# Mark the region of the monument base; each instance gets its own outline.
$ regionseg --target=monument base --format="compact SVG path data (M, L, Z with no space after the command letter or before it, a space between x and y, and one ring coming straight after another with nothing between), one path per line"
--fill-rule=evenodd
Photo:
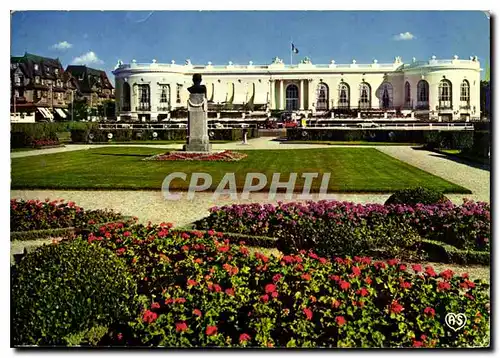
M212 150L212 145L208 143L205 144L201 143L190 143L188 144L184 144L183 147L183 151L192 152L211 152Z

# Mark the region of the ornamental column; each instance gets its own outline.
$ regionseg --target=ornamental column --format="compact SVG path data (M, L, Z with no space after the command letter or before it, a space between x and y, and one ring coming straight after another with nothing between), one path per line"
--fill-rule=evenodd
M309 79L308 80L308 109L313 111L314 114L316 98L315 97L315 81L311 78Z
M275 92L275 82L274 78L269 80L270 84L270 97L269 102L271 111L276 109Z
M280 110L284 110L284 82L281 78L280 83L280 91L279 95L280 103Z
M300 105L299 109L302 110L304 110L304 81L302 78L300 81Z

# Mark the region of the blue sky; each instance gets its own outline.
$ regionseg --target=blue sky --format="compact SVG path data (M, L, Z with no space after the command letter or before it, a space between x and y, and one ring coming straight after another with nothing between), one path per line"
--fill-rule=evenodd
M290 63L290 39L300 51L294 57L294 64L307 55L315 63L328 63L333 59L338 63L350 63L354 58L359 63L369 63L376 58L380 63L392 62L395 56L401 56L405 62L410 62L413 56L422 61L435 55L439 58L451 58L456 54L462 59L476 54L485 69L490 55L490 25L487 16L481 11L301 11L190 12L170 11L141 12L121 11L31 11L13 13L11 27L11 55L22 55L25 51L47 57L59 57L64 67L73 63L86 64L92 67L104 69L113 81L111 72L119 59L127 63L135 59L139 62L151 62L153 58L160 62L169 62L173 59L178 63L183 63L189 57L194 64L204 64L210 61L214 64L225 64L229 61L244 64L251 60L256 64L268 64L275 55Z

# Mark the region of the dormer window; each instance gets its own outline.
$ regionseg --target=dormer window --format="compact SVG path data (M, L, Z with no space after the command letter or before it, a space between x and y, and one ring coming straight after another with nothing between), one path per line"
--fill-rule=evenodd
M38 84L40 83L40 77L39 76L35 76L35 83Z
M59 69L55 68L57 69L54 69L54 72L57 76L59 73Z
M38 64L34 64L34 70L37 71L38 71L39 67L38 68Z

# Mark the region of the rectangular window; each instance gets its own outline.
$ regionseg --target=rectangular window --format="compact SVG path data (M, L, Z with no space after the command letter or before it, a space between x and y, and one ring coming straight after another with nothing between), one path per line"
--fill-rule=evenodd
M165 104L169 102L169 86L167 85L161 85L160 99L160 103L165 103Z
M176 103L179 104L181 103L181 95L182 87L184 87L180 84L177 84L177 88Z
M35 76L35 83L38 84L40 83L40 77L39 76Z
M38 64L34 64L34 70L37 71L38 71L39 67L38 68Z

